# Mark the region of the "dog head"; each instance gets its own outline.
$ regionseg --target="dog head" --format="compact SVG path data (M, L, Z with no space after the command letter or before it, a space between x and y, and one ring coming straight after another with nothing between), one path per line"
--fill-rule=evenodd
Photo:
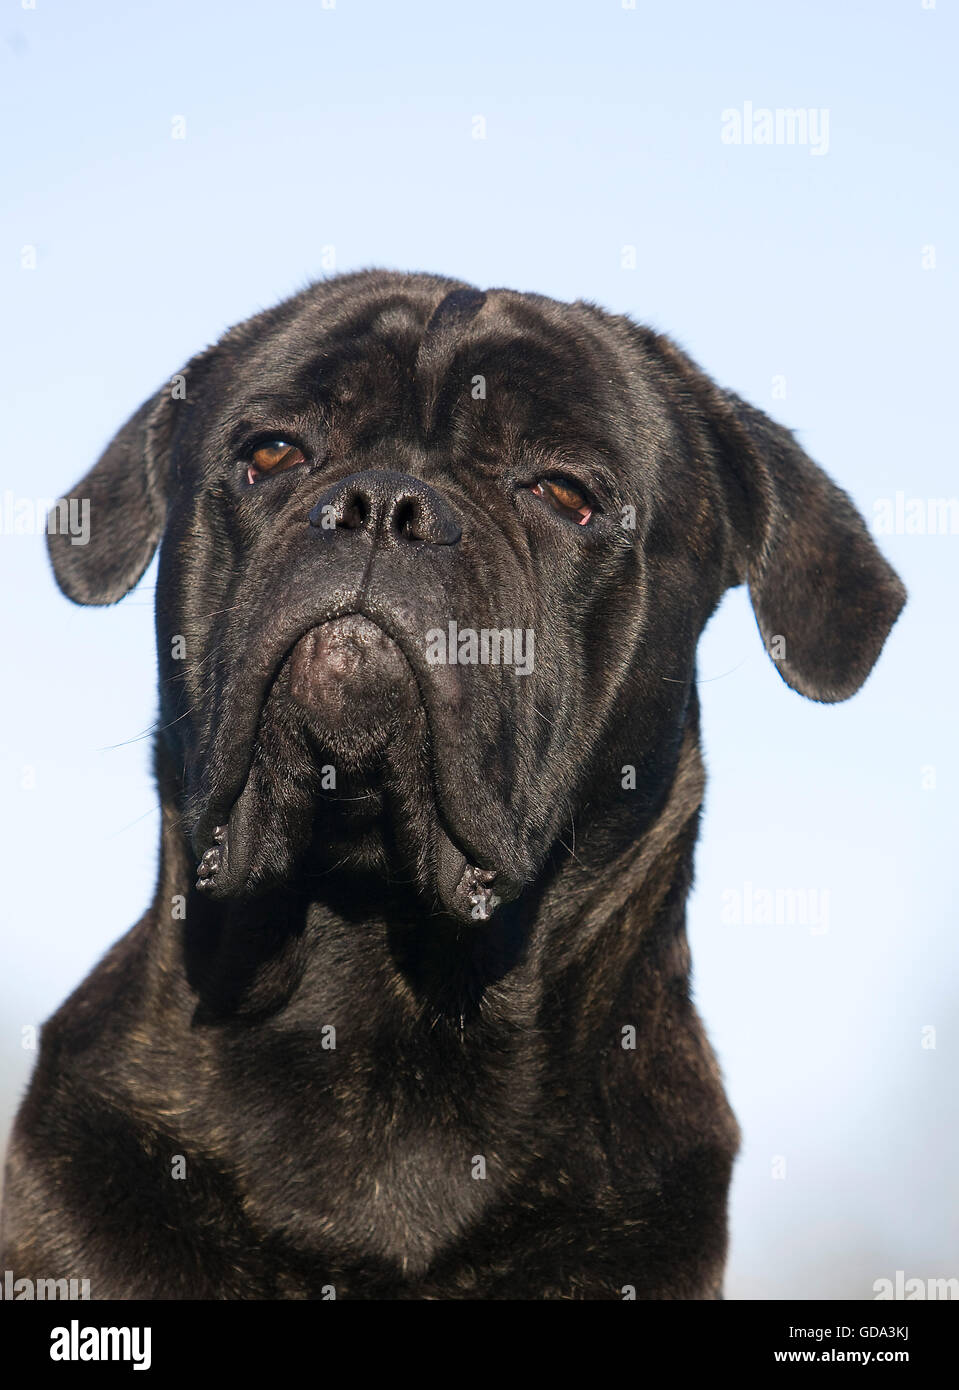
M669 340L589 305L500 290L485 293L436 276L365 272L329 280L228 332L135 413L70 496L90 501L90 543L80 547L54 529L48 540L59 585L77 603L111 604L132 588L161 544L157 604L162 744L177 771L176 806L200 865L198 884L213 898L243 898L306 872L383 874L460 920L479 921L534 882L573 816L613 821L634 836L655 811L673 774L694 686L696 640L726 586L747 582L763 641L788 684L813 700L844 700L866 679L905 598L850 501L777 424L707 379ZM622 764L637 767L637 789L621 793Z

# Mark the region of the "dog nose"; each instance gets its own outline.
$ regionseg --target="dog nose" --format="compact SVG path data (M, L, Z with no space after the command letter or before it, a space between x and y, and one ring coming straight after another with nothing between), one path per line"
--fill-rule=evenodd
M460 540L462 532L454 512L444 498L428 484L412 476L385 470L371 470L351 475L338 482L323 495L309 513L310 525L323 530L345 530L366 531L384 544L417 544L452 545Z

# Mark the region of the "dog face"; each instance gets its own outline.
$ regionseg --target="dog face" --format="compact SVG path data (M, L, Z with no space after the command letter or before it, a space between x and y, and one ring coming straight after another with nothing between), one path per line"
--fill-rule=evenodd
M815 700L845 699L865 680L905 596L849 501L776 424L715 386L668 340L589 306L499 290L484 293L434 276L366 272L328 281L232 330L137 412L70 496L91 502L91 537L84 548L51 533L50 550L60 587L78 603L114 603L136 582L162 538L157 600L161 742L177 775L174 799L200 865L198 884L211 898L243 898L306 873L378 873L461 921L479 921L532 884L575 816L637 836L656 810L673 773L694 687L696 640L726 586L748 581L761 633L787 682ZM637 767L637 789L621 789L623 763Z

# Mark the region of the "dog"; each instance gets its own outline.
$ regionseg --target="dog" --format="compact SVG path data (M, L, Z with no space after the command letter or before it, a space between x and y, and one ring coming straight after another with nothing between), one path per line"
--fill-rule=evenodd
M135 585L160 545L156 608L160 695L154 766L162 810L159 874L153 905L44 1027L36 1071L14 1127L7 1164L3 1260L18 1278L88 1278L94 1299L721 1299L727 1238L726 1196L739 1136L714 1056L690 999L685 910L703 791L695 660L698 637L726 588L746 582L764 646L788 686L815 701L844 701L865 681L906 598L852 503L781 426L711 380L668 338L597 307L431 276L371 270L330 278L225 333L134 414L67 500L90 505L87 545L51 520L48 544L58 585L77 604L113 604Z

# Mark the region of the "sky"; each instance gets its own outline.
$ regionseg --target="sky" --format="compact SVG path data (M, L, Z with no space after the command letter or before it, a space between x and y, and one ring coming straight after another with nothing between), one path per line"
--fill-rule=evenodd
M957 917L956 583L959 525L929 534L929 501L959 494L954 422L957 221L956 7L910 0L624 4L619 0L486 0L485 4L214 0L7 0L0 17L0 293L6 330L0 340L0 583L2 587L0 1133L5 1133L35 1057L30 1035L150 902L159 823L146 734L156 714L151 604L156 566L116 609L77 609L55 590L41 535L13 532L16 506L56 496L77 480L140 402L229 326L332 271L384 265L598 303L672 335L714 378L779 419L855 500L909 589L910 601L866 687L846 705L817 706L788 689L765 657L744 590L729 593L699 645L708 789L689 919L696 995L745 1137L733 1180L728 1297L872 1299L879 1278L959 1276ZM801 921L756 922L762 891L791 895Z

